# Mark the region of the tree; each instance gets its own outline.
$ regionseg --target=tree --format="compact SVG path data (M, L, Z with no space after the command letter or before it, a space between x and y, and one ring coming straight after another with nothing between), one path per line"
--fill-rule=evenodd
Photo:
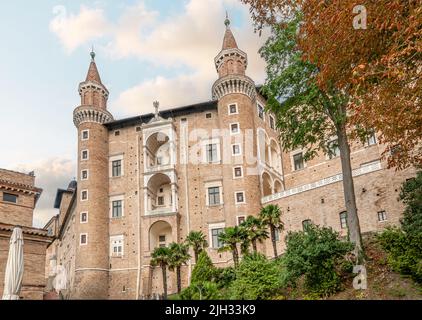
M165 247L157 247L153 252L151 256L151 258L152 258L150 263L152 267L158 266L162 269L163 285L164 298L166 301L167 297L167 269L169 262L170 256L170 252L169 248Z
M219 253L220 252L230 251L232 254L235 267L237 267L239 263L239 254L237 246L239 242L240 244L244 238L244 234L242 230L237 226L233 227L227 227L223 232L219 234L219 239L223 244L223 246L219 249Z
M176 271L177 283L177 293L181 293L181 266L187 263L187 262L190 258L190 256L188 252L189 248L187 244L183 244L173 243L169 245L169 259L168 264L170 272L171 271Z
M283 229L284 226L281 220L281 213L280 209L277 205L273 205L271 204L261 209L260 216L261 219L263 224L268 226L270 228L270 232L272 244L273 245L274 257L276 258L278 257L276 241L276 232Z
M262 220L256 217L252 216L248 216L247 219L240 225L245 229L252 244L253 249L254 253L257 253L257 242L263 243L262 242L269 237L268 232L266 229L266 225L262 222Z
M296 35L298 47L303 53L303 58L316 65L318 72L316 79L317 86L324 90L331 85L353 97L350 102L351 123L362 126L367 130L373 129L379 133L379 140L387 146L383 155L388 158L389 165L401 169L413 164L422 164L422 150L420 129L422 125L422 111L420 100L422 89L422 24L422 8L420 0L381 0L377 1L363 0L334 0L330 1L310 0L240 0L251 5L251 12L258 28L268 25L274 25L300 11L302 17L301 26ZM366 17L366 29L363 23Z
M192 272L191 281L192 285L194 283L211 282L214 278L215 271L216 269L206 251L202 251L199 255L198 260Z
M206 236L200 231L191 231L187 237L186 236L186 241L191 248L192 246L193 252L194 250L195 261L197 264L199 254L201 253L203 249L207 247L208 245L206 238Z
M336 150L340 150L340 157L343 176L343 188L348 220L348 228L350 240L355 244L355 255L359 260L363 260L363 249L358 215L357 211L350 155L349 134L351 135L358 130L349 126L348 106L350 102L350 96L332 86L321 89L317 84L318 67L308 61L302 51L298 48L296 36L301 22L301 17L299 13L282 27L274 26L272 29L273 33L261 51L262 55L268 63L266 83L262 90L268 96L267 107L277 115L277 127L280 133L283 149L287 151L302 148L305 160L311 159L321 152L330 156L337 155Z

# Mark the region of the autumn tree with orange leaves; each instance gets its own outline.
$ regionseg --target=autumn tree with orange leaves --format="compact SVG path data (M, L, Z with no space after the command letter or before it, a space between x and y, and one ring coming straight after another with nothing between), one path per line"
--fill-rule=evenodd
M386 147L383 155L387 158L389 166L401 169L414 165L422 165L422 110L421 106L422 90L422 0L244 0L240 0L251 6L251 12L258 29L266 25L282 27L291 16L300 12L301 16L301 25L296 36L298 47L303 53L302 58L316 65L318 69L317 84L323 90L329 86L334 86L351 96L348 112L351 116L348 125L363 128L359 137L363 139L368 130L377 130L379 139ZM363 17L367 25L356 28L353 22Z

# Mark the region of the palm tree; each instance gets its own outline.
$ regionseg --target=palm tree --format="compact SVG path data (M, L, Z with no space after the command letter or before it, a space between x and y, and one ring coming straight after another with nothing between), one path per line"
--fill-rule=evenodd
M199 254L200 254L202 250L208 246L207 239L206 241L206 236L200 231L191 231L187 237L186 238L186 242L189 246L193 248L195 259L195 264L198 260Z
M271 237L274 253L275 258L278 257L277 249L276 244L276 231L282 230L284 226L282 221L281 220L281 213L280 209L277 205L273 205L271 204L261 209L260 216L262 222L270 228L270 231Z
M227 227L223 232L219 234L219 239L223 244L223 245L219 250L219 252L230 251L232 252L235 267L237 267L239 262L239 255L237 247L237 244L242 242L243 238L243 233L241 229L237 226L233 227Z
M165 247L157 247L153 252L151 256L152 258L150 263L152 267L159 266L162 268L163 283L164 298L166 301L167 297L167 267L169 263L170 256L170 252L169 248Z
M257 253L257 242L258 242L262 243L265 239L269 238L269 235L267 229L266 231L266 226L261 219L258 218L253 216L249 216L241 225L246 231L248 235L248 237L252 244L254 253Z
M188 254L189 246L186 244L171 243L169 247L170 254L168 267L169 266L169 271L175 271L176 269L177 285L177 293L179 294L181 291L181 266L187 263L191 256Z

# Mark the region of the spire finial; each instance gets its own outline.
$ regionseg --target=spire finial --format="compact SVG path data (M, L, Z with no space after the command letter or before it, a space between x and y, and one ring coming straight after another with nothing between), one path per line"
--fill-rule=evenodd
M226 11L226 17L225 24L228 29L229 27L231 22L230 21L229 16L227 10Z
M95 59L96 53L95 55L94 46L92 46L92 49L90 54L91 56L92 61L96 60Z
M156 102L153 102L153 105L155 109L155 118L158 119L159 117L159 109L160 103L158 101L154 101Z

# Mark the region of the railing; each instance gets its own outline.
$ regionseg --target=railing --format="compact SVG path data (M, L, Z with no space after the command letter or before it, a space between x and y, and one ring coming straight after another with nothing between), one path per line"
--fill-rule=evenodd
M169 164L165 164L167 165L148 166L147 165L146 172L147 173L153 173L157 172L170 170L175 169L175 165Z
M150 210L146 211L145 216L166 215L172 215L177 213L177 210L173 210L172 208L161 208L159 209Z
M262 204L264 204L276 200L297 194L311 190L331 184L342 181L344 176L342 174L338 174L309 184L304 185L284 191L279 193L264 197L261 200ZM353 177L361 176L362 175L380 170L382 169L381 162L378 160L368 164L361 167L357 169L352 172Z

